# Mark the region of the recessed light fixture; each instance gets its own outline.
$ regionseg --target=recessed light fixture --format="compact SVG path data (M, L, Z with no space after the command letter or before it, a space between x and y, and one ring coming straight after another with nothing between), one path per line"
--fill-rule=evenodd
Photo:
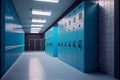
M40 33L38 32L42 29L40 28L31 28L31 33Z
M31 28L31 30L41 30L41 28Z
M39 33L39 30L38 32L34 31L31 31L31 33Z
M43 27L43 25L39 24L31 24L31 26L36 27Z
M47 16L51 16L51 12L50 11L46 11L42 10L32 9L32 14L35 15L42 15Z
M57 3L60 1L58 0L33 0L35 1L39 1L46 2Z
M32 22L44 23L46 23L46 20L44 19L32 19Z

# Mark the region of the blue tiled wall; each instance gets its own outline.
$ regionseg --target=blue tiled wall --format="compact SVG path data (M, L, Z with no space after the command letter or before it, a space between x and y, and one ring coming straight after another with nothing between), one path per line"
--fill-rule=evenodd
M4 45L4 50L2 52L3 56L1 57L3 57L2 64L3 62L2 69L3 73L2 71L3 75L14 63L22 53L24 50L24 34L23 32L19 32L18 30L18 32L14 29L18 28L22 28L22 27L19 20L16 12L11 1L12 0L5 0L5 6L4 10L5 8L4 15L5 13L4 19L5 17L4 25L1 26L5 28L6 29L1 32L5 33L4 36L3 41L4 39L4 43L3 47Z
M99 66L101 71L111 75L114 76L114 9L115 3L114 5L115 0L95 0L97 1L93 0L95 1L90 0L93 2L99 3Z

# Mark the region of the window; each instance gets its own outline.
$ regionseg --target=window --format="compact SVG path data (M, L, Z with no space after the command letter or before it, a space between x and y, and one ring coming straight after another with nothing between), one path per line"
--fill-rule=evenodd
M73 20L74 24L76 21L76 17L74 17Z
M79 15L79 20L83 19L82 18L82 12L80 12Z
M69 22L69 25L71 25L71 19Z

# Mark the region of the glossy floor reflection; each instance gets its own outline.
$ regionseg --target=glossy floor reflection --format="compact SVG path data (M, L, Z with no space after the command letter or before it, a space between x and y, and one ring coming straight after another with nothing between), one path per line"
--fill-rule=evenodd
M15 63L8 71L3 77L1 80L117 80L112 77L111 76L100 73L93 73L89 74L83 73L72 67L64 63L58 59L56 58L54 58L46 54L44 53L46 52L27 52L23 53L20 57Z

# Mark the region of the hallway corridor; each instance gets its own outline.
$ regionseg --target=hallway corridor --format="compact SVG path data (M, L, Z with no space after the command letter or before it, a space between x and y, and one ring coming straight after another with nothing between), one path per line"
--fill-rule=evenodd
M0 80L120 80L120 59L119 55L120 51L120 43L119 30L120 26L119 22L119 4L119 0L0 0L1 6L1 22L0 31L1 29L0 38L1 36L0 45Z
M112 77L108 75L99 73L95 73L91 74L91 73L89 74L81 72L74 68L57 59L57 58L52 57L46 54L44 53L46 52L27 52L23 53L13 65L7 72L3 77L1 80L117 80Z

